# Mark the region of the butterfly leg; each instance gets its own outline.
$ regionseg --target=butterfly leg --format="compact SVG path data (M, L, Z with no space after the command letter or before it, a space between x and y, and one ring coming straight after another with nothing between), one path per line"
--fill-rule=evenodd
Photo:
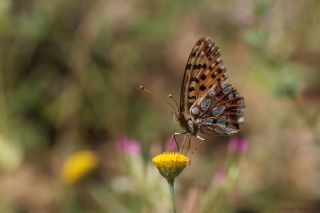
M174 126L173 134L172 135L172 139L174 139L178 152L180 151L180 147L176 139L175 134L176 136L175 130L176 126Z
M184 134L183 143L182 141L181 150L183 150L184 149L186 141L186 138L188 134L186 134L188 133Z
M178 150L179 153L181 149L182 150L183 150L185 142L186 137L188 134L188 132L183 132L181 133L175 132L175 127L174 129L174 133L173 131L172 137L174 140ZM175 136L178 135L184 135L184 138L181 146L179 146L179 142L178 144L177 140Z
M200 146L201 145L204 143L205 139L202 138L197 136L197 138L198 138L202 141L198 141L200 142L198 143L193 147L190 157L190 159L193 154Z
M182 133L178 132L174 132L176 131L176 125L174 125L173 131L171 139L173 138L178 150L179 153L180 151L180 147L178 142L176 138L176 135L183 135L187 133L188 132L180 132Z
M185 132L179 133L175 132L172 134L177 135L184 135L188 133L189 132Z
M191 146L191 135L189 135L188 142L188 146L186 150L185 154L186 156L189 151Z
M202 141L206 140L198 135L195 137L199 139Z

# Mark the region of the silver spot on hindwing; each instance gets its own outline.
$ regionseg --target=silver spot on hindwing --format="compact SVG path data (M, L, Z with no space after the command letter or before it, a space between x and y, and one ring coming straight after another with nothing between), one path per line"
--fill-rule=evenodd
M234 109L235 113L243 113L244 109L243 107L238 107L240 106L237 107Z
M206 125L212 125L213 123L213 119L211 118L207 118L203 120L202 119L201 124Z
M239 99L237 102L237 105L244 105L244 100L243 99Z
M239 131L237 127L236 127L230 123L228 123L226 129L226 130L228 133L229 134L233 134L238 132Z
M209 107L212 101L210 98L204 98L200 103L200 107L202 111L206 111Z
M230 84L223 84L221 85L222 89L222 91L225 95L226 94L230 93L232 89L232 85Z
M235 98L237 96L233 93L230 93L228 96L229 101L230 100Z
M224 105L220 105L215 107L212 109L212 114L214 117L218 117L219 116L224 112L225 108L225 106Z
M195 107L192 108L191 111L193 114L199 114L199 108L195 106Z
M209 91L208 95L211 97L214 97L216 95L215 90L215 86L212 86Z
M227 123L226 127L229 129L233 130L237 130L237 126L236 128L232 123Z
M221 117L217 120L216 125L217 125L221 128L223 129L226 128L226 124L227 118L226 116L223 116Z

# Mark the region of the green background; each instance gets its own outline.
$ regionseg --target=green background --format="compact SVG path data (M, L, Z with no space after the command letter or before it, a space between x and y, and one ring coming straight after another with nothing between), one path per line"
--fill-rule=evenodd
M201 37L211 37L220 47L224 62L229 74L229 81L237 88L246 101L245 121L238 136L248 141L249 146L237 164L239 174L231 186L217 192L218 188L212 185L212 178L217 171L226 166L228 157L227 147L228 137L205 136L207 140L192 157L192 162L177 180L176 191L178 212L198 212L211 185L217 212L261 212L320 211L319 171L320 149L320 124L319 120L320 104L320 2L315 0L302 1L242 0L211 1L127 0L114 1L108 0L79 1L71 0L40 1L32 0L0 0L0 209L4 212L170 212L167 185L151 164L151 158L162 151L163 145L172 133L174 124L170 110L158 100L142 92L138 87L141 83L165 99L170 92L178 99L186 61L195 42ZM63 161L73 152L82 149L92 149L102 162L95 172L80 183L70 186L63 183L59 177ZM141 152L134 159L114 146L115 140L122 136L137 139L141 145Z

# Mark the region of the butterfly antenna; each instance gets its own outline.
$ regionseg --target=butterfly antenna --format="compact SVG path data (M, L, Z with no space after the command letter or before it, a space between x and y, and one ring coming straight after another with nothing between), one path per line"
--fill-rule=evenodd
M178 110L179 108L179 107L178 103L175 98L172 94L169 94L168 97L173 100L177 108Z
M146 92L153 96L153 97L158 98L163 102L167 104L175 111L176 111L175 107L168 101L161 97L157 95L153 92L150 90L145 88L144 86L140 85L140 89L141 89Z

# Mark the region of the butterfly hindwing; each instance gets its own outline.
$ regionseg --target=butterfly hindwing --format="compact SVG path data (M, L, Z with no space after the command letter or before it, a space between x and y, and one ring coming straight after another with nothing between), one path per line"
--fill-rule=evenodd
M214 85L201 97L193 104L190 110L191 115L193 119L199 127L201 132L210 134L227 135L233 134L239 132L239 123L244 121L243 117L244 105L244 98L240 97L236 89L234 89L232 85L228 83L221 84L219 83Z

